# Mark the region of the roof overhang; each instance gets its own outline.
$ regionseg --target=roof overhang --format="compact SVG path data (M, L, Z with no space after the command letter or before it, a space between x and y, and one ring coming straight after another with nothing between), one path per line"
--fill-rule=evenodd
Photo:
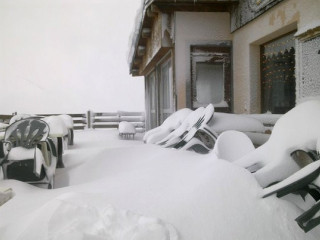
M146 40L147 42L146 33L146 29L151 29L152 24L154 15L158 11L165 13L172 13L177 11L196 12L229 12L232 4L237 4L240 0L145 0L142 12L140 21L136 23L135 29L137 30L134 35L131 44L131 52L129 56L129 61L130 73L134 76L140 76L139 65L141 61L141 55L143 55L143 46L146 46Z

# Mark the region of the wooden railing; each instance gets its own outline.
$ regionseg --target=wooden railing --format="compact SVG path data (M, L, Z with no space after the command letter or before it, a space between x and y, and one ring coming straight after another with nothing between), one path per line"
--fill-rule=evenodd
M128 112L124 111L112 112L99 112L87 111L87 113L79 114L68 114L73 118L74 128L76 130L81 129L94 128L92 129L99 128L118 128L120 122L123 121L131 122L135 127L138 132L145 132L145 116L143 112ZM8 123L13 115L0 115L0 122ZM58 115L60 114L35 114L41 116L47 116Z
M91 112L91 115L88 111L89 118L91 123L89 127L94 128L118 128L120 122L125 121L132 123L135 127L138 133L139 132L144 132L145 130L145 117L143 112L133 112L120 111L116 112Z

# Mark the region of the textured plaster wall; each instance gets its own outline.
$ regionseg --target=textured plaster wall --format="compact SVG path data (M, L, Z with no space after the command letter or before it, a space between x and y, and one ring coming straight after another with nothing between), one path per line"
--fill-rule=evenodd
M260 113L260 71L259 66L260 56L259 58L260 45L286 33L304 28L313 22L316 22L320 20L320 0L314 0L302 1L300 0L286 0L272 8L267 12L233 33L233 62L234 70L233 74L234 84L234 111L237 113Z
M175 77L177 93L177 109L188 107L187 100L187 89L191 90L189 85L188 87L186 83L190 82L191 73L190 68L190 45L204 45L212 43L215 41L232 40L232 37L230 31L230 18L229 13L202 13L180 12L176 12L175 17Z

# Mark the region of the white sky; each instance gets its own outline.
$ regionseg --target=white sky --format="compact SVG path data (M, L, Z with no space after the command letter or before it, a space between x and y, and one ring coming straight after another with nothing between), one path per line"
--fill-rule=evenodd
M144 87L143 78L134 78L129 75L129 67L127 61L127 53L129 49L129 37L133 30L136 13L141 4L141 0L6 0L0 0L0 108L0 114L10 114L14 111L36 113L75 113L84 112L90 109L94 111L114 111L118 110L137 111L144 111Z

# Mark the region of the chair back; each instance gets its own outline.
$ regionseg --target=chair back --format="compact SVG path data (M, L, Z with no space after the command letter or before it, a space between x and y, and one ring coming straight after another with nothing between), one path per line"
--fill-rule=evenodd
M15 122L9 126L6 130L4 140L5 142L9 142L11 143L11 147L16 147L20 146L28 149L33 148L40 142L46 140L48 136L49 132L49 127L47 123L41 120L37 119L29 118L30 119L25 119Z

